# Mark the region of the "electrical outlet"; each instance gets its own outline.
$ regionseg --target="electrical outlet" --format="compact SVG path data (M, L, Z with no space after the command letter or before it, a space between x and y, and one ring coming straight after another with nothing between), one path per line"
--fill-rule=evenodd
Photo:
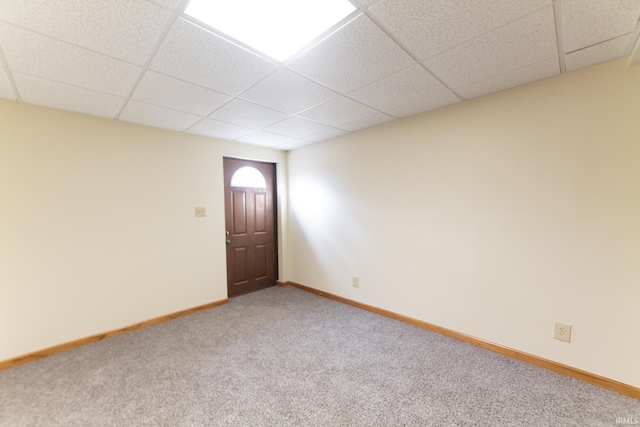
M554 331L553 338L559 340L570 343L571 339L571 330L572 326L568 324L564 324L559 322L555 322L554 327Z
M359 288L360 283L359 282L359 277L352 277L352 286L355 288Z
M206 211L206 207L196 207L195 210L195 216L198 217L206 217L207 215Z

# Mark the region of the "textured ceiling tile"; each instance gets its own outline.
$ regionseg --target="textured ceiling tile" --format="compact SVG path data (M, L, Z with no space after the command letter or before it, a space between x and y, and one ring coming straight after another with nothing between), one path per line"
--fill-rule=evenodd
M19 73L14 73L15 83L21 95L22 101L32 104L108 118L114 119L124 104L125 98L110 95L90 90Z
M147 71L133 94L132 99L155 105L202 116L206 116L218 107L231 100L232 98L215 91L151 71Z
M566 67L568 72L589 66L616 59L627 55L629 46L633 38L633 34L629 34L612 40L571 53L566 55Z
M551 58L551 59L529 66L519 69L491 78L484 80L456 89L456 92L467 99L472 99L529 83L555 76L560 74L559 62L558 58Z
M552 6L462 45L456 47L426 61L425 64L445 82L451 87L461 87L476 81L482 80L557 56L557 49L554 16Z
M298 116L305 118L334 127L338 127L341 125L355 121L372 115L378 112L359 103L344 97L339 97L311 109L298 114Z
M225 105L211 115L210 118L230 123L255 129L260 129L282 120L288 117L286 114L238 99L234 99L229 103Z
M611 39L634 31L640 17L640 0L566 0L563 5L563 15L565 50L567 53Z
M267 132L258 131L238 139L238 141L253 144L264 146L271 147L284 144L292 141L295 139L285 136L272 134Z
M436 0L380 0L371 10L378 19L394 34L420 59L424 59L469 40L489 31L551 4L551 0L490 0L468 1Z
M415 65L384 78L348 94L348 96L374 108L384 111L397 107L403 104L414 103L426 98L434 96L448 91L448 89L420 65Z
M303 138L306 140L312 142L319 142L348 134L349 132L340 129L330 128L331 129Z
M233 140L249 134L256 130L206 118L188 129L187 132L195 134L229 140Z
M160 72L210 88L231 95L235 95L252 85L277 68L274 64L213 34L182 19L178 19L172 28L151 64L151 68Z
M451 105L462 101L456 95L451 92L449 92L414 103L401 106L387 112L395 117L403 118L411 116Z
M314 122L296 117L291 117L287 119L265 128L262 130L269 132L295 138L303 138L324 131L331 129L330 127Z
M0 38L6 58L10 68L15 71L119 96L128 96L141 71L139 67L81 48L27 31L13 26L0 24Z
M170 11L161 8L144 0L115 1L111 0L66 0L62 1L40 0L3 0L1 18L9 22L51 37L110 56L141 65L146 61L171 15Z
M317 84L287 69L280 69L273 74L269 76L255 86L243 93L240 97L258 104L291 114L294 114L306 109L322 103L337 96L336 93Z
M394 118L382 113L379 113L374 115L360 119L350 123L340 126L342 130L353 132L387 123L394 120Z
M286 142L286 143L275 146L273 148L286 151L296 149L310 144L312 143L307 141L301 140L292 140L294 141Z
M16 100L16 97L7 76L7 70L0 68L0 98L8 99L12 100Z
M198 121L200 117L193 115L135 101L129 101L120 116L120 120L126 121L149 126L162 128L179 131L182 131L188 128Z
M344 93L365 85L411 65L415 61L365 15L361 15L292 62L288 67L331 89Z

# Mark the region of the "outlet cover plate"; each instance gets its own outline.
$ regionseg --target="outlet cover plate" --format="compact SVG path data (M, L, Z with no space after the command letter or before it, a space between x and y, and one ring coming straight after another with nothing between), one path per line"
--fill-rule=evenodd
M572 325L556 322L555 321L554 328L553 338L565 342L570 343L571 339L571 331Z

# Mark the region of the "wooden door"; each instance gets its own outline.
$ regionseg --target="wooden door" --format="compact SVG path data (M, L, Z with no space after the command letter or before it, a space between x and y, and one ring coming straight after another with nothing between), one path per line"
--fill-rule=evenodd
M226 242L228 296L232 297L266 288L275 285L277 274L276 204L275 191L275 164L228 158L224 158Z

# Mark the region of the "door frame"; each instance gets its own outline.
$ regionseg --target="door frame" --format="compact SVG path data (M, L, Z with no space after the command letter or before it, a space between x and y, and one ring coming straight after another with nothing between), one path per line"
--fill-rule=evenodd
M224 217L224 229L226 232L227 220L227 211L226 207L227 201L227 195L226 191L227 185L227 176L225 165L225 160L239 161L245 163L248 167L256 164L265 165L272 169L272 177L271 190L273 223L274 243L274 285L277 285L279 278L279 253L280 249L279 228L278 201L278 181L277 177L278 167L278 163L274 162L244 158L227 156L223 156L223 192L224 208L225 212ZM229 291L228 252L225 247L225 265L227 284L227 296ZM230 174L229 179L234 174Z

